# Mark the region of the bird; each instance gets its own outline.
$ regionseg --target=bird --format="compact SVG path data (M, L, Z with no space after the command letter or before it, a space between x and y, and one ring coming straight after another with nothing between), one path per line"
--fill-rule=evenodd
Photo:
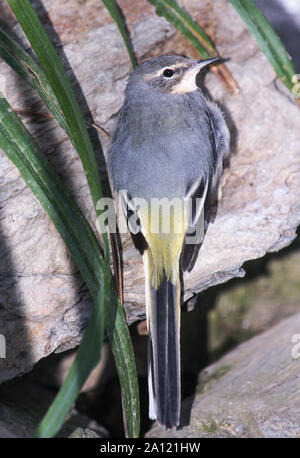
M148 371L149 417L167 428L178 426L180 422L181 402L180 317L183 294L182 272L190 272L194 265L209 222L212 196L215 192L226 161L229 155L230 133L222 112L218 106L197 83L197 77L207 66L220 59L216 58L196 60L181 55L161 55L144 61L135 67L129 77L125 92L125 97L107 156L107 164L113 187L122 196L121 202L134 245L142 255L145 275L145 295L148 336Z

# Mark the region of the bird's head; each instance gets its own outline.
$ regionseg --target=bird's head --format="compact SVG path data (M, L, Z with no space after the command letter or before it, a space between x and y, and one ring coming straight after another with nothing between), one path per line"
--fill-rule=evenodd
M159 57L150 59L143 62L138 66L137 66L132 75L131 80L132 85L134 85L136 90L149 88L163 93L176 94L182 94L191 92L197 89L196 78L199 72L208 65L220 59L218 58L214 58L198 61L187 58L183 56L171 55L164 55Z

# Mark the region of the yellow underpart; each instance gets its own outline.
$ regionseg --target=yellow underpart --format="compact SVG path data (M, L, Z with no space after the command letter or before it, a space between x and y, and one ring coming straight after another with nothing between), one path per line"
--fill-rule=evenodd
M156 289L160 286L164 270L167 277L174 285L178 282L179 272L179 258L181 253L185 230L185 212L183 203L180 199L181 205L177 200L177 204L170 207L170 210L165 210L158 211L156 209L146 205L139 208L138 213L141 222L143 234L148 244L149 248L147 251L149 271L148 272L152 286Z

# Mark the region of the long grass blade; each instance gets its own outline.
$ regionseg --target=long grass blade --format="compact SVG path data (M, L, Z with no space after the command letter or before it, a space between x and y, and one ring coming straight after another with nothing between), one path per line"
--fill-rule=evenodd
M19 169L25 181L49 215L65 242L90 290L95 303L92 316L70 373L52 407L46 416L39 429L39 437L50 437L58 431L88 374L98 361L104 333L105 314L108 298L107 289L109 285L109 278L105 275L103 261L100 257L99 247L88 225L75 204L65 190L62 184L28 132L2 96L0 102L0 146L6 153L8 157ZM90 352L85 352L88 346Z
M109 270L105 269L99 246L90 228L78 208L65 189L55 172L39 149L31 136L4 98L0 96L0 148L4 150L10 160L14 163L21 173L25 181L49 215L65 242L77 265L90 291L95 303L93 312L79 350L70 372L57 397L40 425L37 433L39 437L51 437L58 431L87 376L99 359L104 330L103 329L105 321L112 344L118 369L123 372L127 384L124 395L126 406L130 403L134 406L126 409L131 413L126 418L126 426L131 437L138 437L139 429L138 392L136 388L137 380L135 364L128 329L125 322L124 312L117 299L112 283L112 278Z
M7 0L7 1L16 17L33 49L58 101L60 109L64 115L70 134L70 138L75 148L81 159L95 208L102 195L100 179L98 171L97 164L83 116L80 109L73 90L67 78L62 65L50 41L28 0ZM104 252L107 257L109 252L109 247L107 235L103 233Z
M148 0L156 9L157 14L164 17L189 40L202 57L206 59L211 57L211 53L216 54L216 50L209 38L197 23L191 17L186 10L180 7L176 1L170 0Z
M85 124L74 93L51 43L43 29L39 20L27 0L7 0L17 18L39 61L44 75L50 87L49 95L54 94L53 100L62 114L66 124L66 130L75 148L81 159L93 200L97 216L101 216L101 211L97 211L97 203L102 195L100 180L97 165ZM133 350L131 345L124 346L123 342L130 341L129 333L122 308L118 305L114 313L114 308L111 303L106 314L110 318L106 324L107 330L112 340L111 344L113 349L118 371L121 376L120 380L122 385L124 377L131 377L126 381L130 388L122 387L123 404L126 408L124 413L125 427L130 437L137 437L139 428L139 412L138 407L139 403L138 386ZM105 232L102 236L104 247L104 264L103 268L106 276L110 273L108 237ZM31 62L27 64L40 83L40 68L31 68ZM85 345L82 350L87 356L89 348ZM55 117L55 110L47 105ZM99 248L95 253L100 256ZM113 290L109 293L114 294ZM112 282L110 285L113 289Z
M262 13L261 13L252 0L230 0L232 5L245 23L249 30L252 34L261 50L266 56L270 63L273 67L277 75L286 86L292 91L295 83L294 79L295 71L291 59L277 34Z
M0 57L20 76L35 90L36 90L42 100L56 119L60 125L66 132L69 136L70 134L68 126L62 113L59 108L59 105L50 85L42 69L27 52L22 49L13 39L0 28Z
M126 436L135 438L139 437L140 419L139 395L136 383L137 383L137 375L135 361L132 357L133 349L129 333L120 332L126 324L126 320L122 305L118 302L118 313L114 314L112 310L108 309L107 318L107 333L112 346L112 349L117 368L118 376L120 381L122 398L124 423ZM130 412L130 417L128 417L127 412Z
M36 433L37 437L51 437L57 433L59 428L63 423L67 415L69 410L79 393L85 381L97 362L100 358L101 350L104 334L104 321L105 311L109 306L109 283L104 281L98 295L89 323L88 327L67 377L54 401L49 408L47 413L39 425ZM90 352L86 352L87 345L90 349Z
M136 63L136 58L133 49L132 43L130 37L122 11L118 4L116 0L102 0L102 2L107 9L110 15L115 22L118 28L123 40L129 56L131 63L132 67L135 67Z
M65 129L82 161L98 217L97 204L102 195L101 186L95 158L82 115L75 96L58 58L38 19L27 0L17 1L7 0L11 7L33 48L40 62L41 68L28 56L24 56L24 52L6 36L2 41L4 46L15 59L11 59L12 67L21 74L20 63L25 66L34 77L30 82L40 95L52 113L61 125ZM124 318L124 310L118 306L116 313L117 320L113 318L112 306L110 306L108 315L112 317L106 324L107 330L113 341L111 342L118 370L121 377L121 386L125 377L131 376L130 380L126 381L130 388L130 391L122 388L125 424L129 436L136 437L139 425L138 385L132 347L128 345L122 348L122 342L130 340L128 328ZM108 243L107 234L101 234L104 242L104 269L106 273L110 272ZM118 325L117 329L109 329L109 326L113 326ZM127 353L122 352L125 347ZM58 118L61 112L62 119ZM118 338L118 344L114 341ZM120 371L118 365L122 368Z
M41 68L27 52L26 52L0 28L0 56L14 69L16 73L24 79L33 89L37 91L42 100L54 117L69 137L70 133L64 117L59 108L59 105L46 76ZM122 279L119 248L117 241L116 234L111 233L110 238L115 276L119 280L116 281L117 289L121 304L123 304L123 294ZM101 130L102 133L108 136L107 132L94 124L91 124ZM16 111L17 114L25 112ZM36 113L28 112L32 115Z

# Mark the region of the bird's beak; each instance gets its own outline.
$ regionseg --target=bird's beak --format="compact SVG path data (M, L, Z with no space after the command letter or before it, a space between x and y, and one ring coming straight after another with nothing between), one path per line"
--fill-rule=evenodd
M207 59L199 61L196 62L191 68L191 70L195 71L195 73L197 73L202 69L208 65L209 65L214 62L222 60L218 57L214 57L214 58Z
M186 77L190 79L192 81L198 74L203 68L214 62L221 60L219 57L215 57L209 59L198 61L194 61L194 62L186 72Z

